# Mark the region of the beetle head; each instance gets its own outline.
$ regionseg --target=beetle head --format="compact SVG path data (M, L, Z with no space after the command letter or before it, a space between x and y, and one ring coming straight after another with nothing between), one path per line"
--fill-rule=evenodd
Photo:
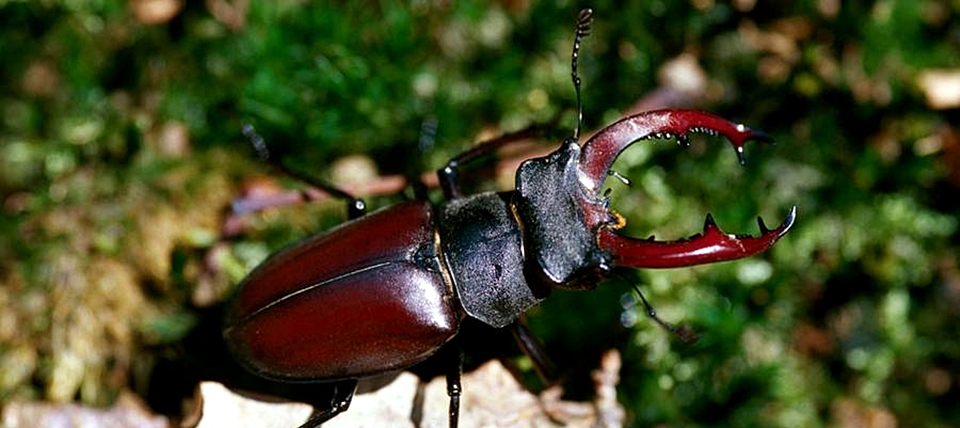
M741 164L745 162L743 146L749 140L772 141L766 134L704 112L688 110L661 110L646 112L623 119L601 130L580 147L578 143L581 113L580 78L577 72L577 62L581 39L589 33L593 10L585 9L579 15L571 59L571 77L577 97L578 121L573 136L555 152L545 157L524 161L517 173L517 198L513 206L522 228L527 259L536 262L536 269L551 287L572 288L589 288L591 283L581 280L594 274L605 275L615 266L642 268L668 268L731 260L751 256L769 248L792 228L797 208L792 208L783 223L771 230L758 217L760 236L742 236L726 234L707 216L703 232L686 239L674 241L639 240L614 233L625 225L625 219L609 209L609 198L601 194L601 187L615 159L628 146L638 140L675 136L681 144L687 144L690 133L704 133L724 136L733 144Z

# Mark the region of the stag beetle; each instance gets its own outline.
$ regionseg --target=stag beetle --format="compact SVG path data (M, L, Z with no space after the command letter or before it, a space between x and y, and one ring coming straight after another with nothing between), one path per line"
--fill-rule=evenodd
M234 357L249 370L268 379L292 382L333 382L337 391L328 409L318 409L302 427L315 427L347 409L360 379L406 369L434 355L457 335L462 321L469 317L496 328L516 327L519 316L545 298L551 289L590 290L616 267L668 268L739 259L765 251L787 233L795 221L796 206L779 226L770 230L759 218L760 236L728 235L708 216L702 233L679 241L642 240L618 235L626 220L610 209L610 198L600 189L617 155L634 141L673 136L683 145L693 132L727 137L743 163L743 146L749 140L771 140L766 134L704 112L685 110L657 110L630 116L602 129L581 146L578 141L581 125L553 154L525 161L516 173L516 190L464 195L456 178L460 167L510 142L509 138L487 142L450 160L438 173L446 201L434 207L427 201L409 201L366 214L362 201L334 188L330 191L350 201L351 220L323 234L312 236L273 255L244 279L226 317L223 335ZM457 352L448 379L450 427L458 424L461 361ZM576 71L580 41L589 31L593 11L586 9L579 16L572 56L572 75L580 112L580 80ZM244 131L258 144L263 142L249 127ZM522 349L537 352L521 336Z

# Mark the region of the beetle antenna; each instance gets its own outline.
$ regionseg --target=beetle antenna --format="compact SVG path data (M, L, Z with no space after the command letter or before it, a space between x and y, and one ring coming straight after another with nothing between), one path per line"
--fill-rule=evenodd
M581 10L578 16L575 39L572 50L571 59L571 75L576 94L577 104L577 124L572 139L578 142L581 132L582 116L581 85L581 79L578 73L578 61L581 39L590 34L593 14L592 8L586 8Z
M636 284L630 281L620 273L617 277L630 285L636 293L645 309L647 316L653 320L659 325L667 331L678 336L684 343L691 344L698 340L697 334L688 325L676 325L662 320Z
M262 160L268 162L270 161L270 154L263 137L257 133L253 125L249 123L243 123L241 130L242 134L247 137L257 153L258 157Z

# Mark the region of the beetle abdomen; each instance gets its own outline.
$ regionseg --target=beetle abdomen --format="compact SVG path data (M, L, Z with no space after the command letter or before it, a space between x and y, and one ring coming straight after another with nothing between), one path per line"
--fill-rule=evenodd
M259 266L243 283L226 324L225 337L239 361L256 373L270 378L290 380L327 380L374 375L408 367L426 359L456 334L460 315L454 305L452 288L443 281L436 255L432 214L428 203L410 202L381 210L289 247Z

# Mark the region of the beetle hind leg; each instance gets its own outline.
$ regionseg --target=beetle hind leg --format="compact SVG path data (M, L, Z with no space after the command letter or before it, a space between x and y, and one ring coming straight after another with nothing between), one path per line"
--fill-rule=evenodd
M329 403L329 407L321 410L316 408L307 421L300 425L299 428L319 428L321 424L333 418L348 409L356 390L358 381L355 378L335 383L334 386L334 393Z

